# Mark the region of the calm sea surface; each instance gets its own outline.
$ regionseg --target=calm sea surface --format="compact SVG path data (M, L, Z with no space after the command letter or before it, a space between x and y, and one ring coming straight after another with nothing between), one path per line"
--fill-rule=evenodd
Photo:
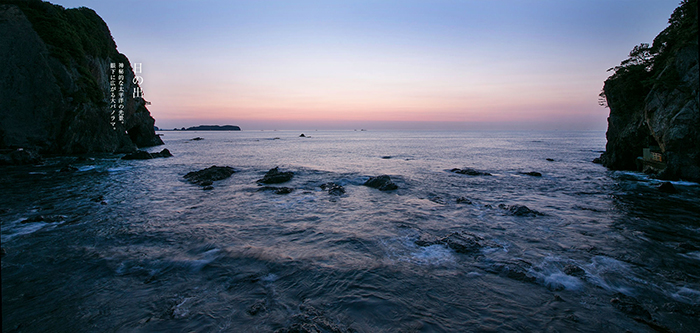
M298 131L164 132L165 146L149 148L149 152L168 148L175 157L126 161L115 155L98 155L78 161L70 157L48 158L42 166L0 168L0 210L2 246L8 253L2 257L2 332L258 332L285 331L360 332L503 332L514 331L647 332L668 329L678 332L698 332L700 315L700 186L687 182L673 182L679 193L665 194L656 189L660 182L632 172L612 172L591 162L605 148L604 132L502 132L314 131L301 138ZM214 165L233 167L237 172L227 179L214 182L212 191L185 181L184 174ZM292 181L279 185L294 188L288 195L260 190L255 181L275 166L295 173ZM462 254L440 243L415 243L420 240L438 240L458 231L481 237L479 250ZM400 189L386 192L361 185L371 176L389 175ZM515 216L498 204L526 206L544 215ZM347 193L336 198L319 187L328 181L342 185ZM489 172L493 176L471 176L449 172L464 167ZM79 168L76 172L59 172L67 163ZM539 171L541 178L521 173Z

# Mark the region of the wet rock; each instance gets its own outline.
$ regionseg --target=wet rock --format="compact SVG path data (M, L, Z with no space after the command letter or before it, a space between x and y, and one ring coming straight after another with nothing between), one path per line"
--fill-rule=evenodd
M520 174L536 177L542 177L542 175L541 173L532 171L533 172L520 172Z
M581 268L578 266L572 264L568 264L564 267L563 271L565 274L576 277L581 277L585 276L586 272Z
M555 160L551 158L546 158L546 160L551 162Z
M648 310L643 307L638 300L633 297L628 296L620 293L616 293L614 298L610 301L613 306L620 311L628 315L636 318L640 318L646 320L651 320L651 315Z
M450 171L455 173L473 176L489 176L493 175L487 172L484 172L469 168L465 168L461 169L457 168L455 168L450 170Z
M211 167L197 171L189 172L183 177L192 183L204 186L210 186L212 182L228 178L236 171L233 168L226 166L221 167L217 166L211 166Z
M293 176L293 172L289 171L285 172L280 172L277 166L276 168L271 169L266 173L262 179L257 180L257 183L266 184L272 184L283 183L291 180Z
M599 156L598 158L594 158L592 161L592 163L598 164L602 164L603 163L601 158Z
M298 137L306 137L303 133Z
M123 160L143 160L162 157L169 157L173 156L168 149L163 149L162 151L155 153L149 153L145 151L139 150L133 153L129 153L122 157Z
M663 182L658 188L658 190L664 193L676 193L677 191L673 184L669 182Z
M245 311L249 314L249 315L254 316L258 314L259 313L264 312L266 311L265 302L264 300L258 300Z
M455 232L440 239L432 241L418 240L414 243L419 246L429 246L439 244L445 245L456 252L466 254L478 252L483 246L484 239L471 233L463 232Z
M527 207L523 205L514 205L510 206L503 204L499 204L498 207L502 209L506 210L510 212L510 214L517 216L527 216L531 217L544 215L544 214L534 210L532 210Z
M472 204L472 201L469 199L465 197L460 197L456 199L456 202L462 204Z
M390 159L393 157L391 156L383 156L380 158L385 159Z
M503 263L497 263L492 265L485 268L486 271L505 277L519 281L532 283L536 281L536 277L530 275L528 272L531 266L531 263L521 260L511 262Z
M145 151L139 150L138 151L131 153L127 154L120 159L127 160L140 160L151 159L154 157L149 153Z
M213 186L209 185L207 186L205 186L201 189L204 190L213 190Z
M438 204L445 205L446 203L446 202L442 197L435 195L429 195L428 198L431 201Z
M173 156L171 152L167 149L164 149L157 153L151 153L151 156L154 158L162 157L163 158L171 157Z
M293 188L285 187L279 187L265 186L260 188L259 187L258 191L272 191L276 194L288 194L295 190Z
M33 223L38 222L53 223L65 221L66 217L61 215L38 215L21 221L21 223Z
M60 169L60 172L74 172L78 170L78 168L71 165L66 165Z
M0 165L19 165L38 164L42 162L41 156L37 152L27 149L20 148L12 150L4 150L0 151Z
M332 182L329 182L324 184L320 185L321 189L327 191L329 195L339 196L345 194L345 190L343 186L337 184Z
M386 175L380 175L382 176L371 177L362 185L366 186L379 189L381 191L387 191L399 189L397 185L391 181L390 176Z
M201 137L197 137L190 139L190 141L198 141L205 140Z

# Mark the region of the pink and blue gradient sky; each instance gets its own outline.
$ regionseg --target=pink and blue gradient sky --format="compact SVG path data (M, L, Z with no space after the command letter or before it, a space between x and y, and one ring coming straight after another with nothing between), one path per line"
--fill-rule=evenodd
M650 41L667 26L667 19L680 0L621 0L381 1L199 1L167 0L140 1L56 0L51 2L70 8L84 6L94 9L108 24L120 51L128 56L132 63L143 63L144 93L157 124L161 129L206 124L234 124L246 129L502 129L605 129L608 111L596 103L608 68L618 65L635 45Z

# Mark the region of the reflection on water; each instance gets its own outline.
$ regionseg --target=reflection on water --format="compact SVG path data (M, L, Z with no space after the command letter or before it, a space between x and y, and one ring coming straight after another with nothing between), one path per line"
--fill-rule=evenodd
M637 173L608 171L590 162L606 144L602 132L314 132L301 139L296 132L273 132L165 132L166 146L176 157L141 161L123 161L110 154L79 162L70 157L49 159L43 167L6 167L0 176L3 259L2 263L3 331L177 331L282 331L306 328L329 331L606 331L695 330L700 312L700 186L676 181L677 195L656 191L657 182ZM183 180L183 174L213 165L229 165L238 171L229 178L215 182L210 192ZM275 165L296 175L285 186L296 189L288 195L258 190L256 180ZM480 239L477 251L456 251L453 244L434 242L456 232L466 232ZM384 192L361 185L371 176L388 174L400 189ZM497 205L523 205L544 215L516 216ZM347 192L337 198L318 187L330 181L343 186ZM469 176L448 172L455 167L487 171L493 176ZM74 172L57 172L68 162L79 168ZM522 174L533 171L542 173L541 178ZM42 221L23 222L42 215ZM419 240L434 241L421 247Z

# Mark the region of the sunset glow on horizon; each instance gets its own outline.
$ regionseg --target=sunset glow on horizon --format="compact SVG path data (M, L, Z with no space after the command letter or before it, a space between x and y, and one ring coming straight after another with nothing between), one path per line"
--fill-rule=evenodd
M363 1L341 2L291 1L112 1L68 0L53 2L68 8L84 6L94 9L108 24L120 51L134 63L143 63L143 89L158 127L169 128L217 123L239 125L244 129L351 129L357 127L455 129L605 129L608 110L598 107L597 96L608 73L607 69L619 64L635 44L651 41L664 27L678 0L622 1Z

